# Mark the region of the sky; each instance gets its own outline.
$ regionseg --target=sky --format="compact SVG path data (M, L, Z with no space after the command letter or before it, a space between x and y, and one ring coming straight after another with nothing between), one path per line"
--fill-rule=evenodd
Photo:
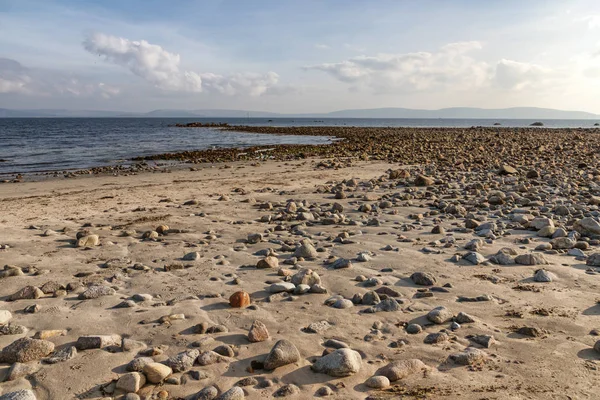
M171 0L0 0L0 108L30 109L37 108L133 111L144 112L156 109L234 109L288 113L314 113L347 109L392 107L431 109L450 107L500 108L526 106L600 112L600 0L414 0L300 0Z

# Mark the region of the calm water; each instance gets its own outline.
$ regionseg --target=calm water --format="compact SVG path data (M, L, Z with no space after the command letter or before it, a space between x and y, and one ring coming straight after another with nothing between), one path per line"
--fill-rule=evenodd
M197 121L208 122L224 122L234 125L313 126L360 126L455 127L492 126L497 122L506 127L521 127L530 125L534 120L425 119L327 119L299 118L232 118L228 119L200 118L0 118L0 161L0 174L25 173L56 170L81 169L88 167L128 163L132 157L176 151L209 149L215 147L235 147L240 148L258 145L291 144L313 144L328 143L332 139L324 137L283 136L228 132L205 128L193 128L185 129L169 127L174 124ZM545 127L558 128L592 127L595 121L589 120L543 120Z

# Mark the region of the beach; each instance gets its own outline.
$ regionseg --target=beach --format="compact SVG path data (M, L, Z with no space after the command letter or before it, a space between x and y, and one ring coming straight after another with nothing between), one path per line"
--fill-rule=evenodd
M0 394L30 389L38 399L261 399L270 397L352 399L595 399L600 329L598 296L600 229L599 129L465 128L233 127L238 132L325 136L343 139L328 145L272 146L180 152L140 158L137 162L174 159L183 165L136 169L87 171L59 178L0 184L0 269L0 344Z

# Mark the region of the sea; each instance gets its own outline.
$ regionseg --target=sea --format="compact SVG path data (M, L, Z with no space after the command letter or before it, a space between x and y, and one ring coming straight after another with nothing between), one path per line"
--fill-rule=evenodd
M225 131L209 128L177 128L173 126L177 123L183 124L191 122L216 123L226 123L231 125L286 126L348 126L371 127L466 127L479 126L492 127L499 123L501 127L525 127L536 121L542 121L545 128L593 128L595 120L560 120L458 119L368 119L338 118L319 119L309 118L17 118L0 118L0 176L9 176L21 173L32 174L55 171L60 172L106 165L131 164L134 157L189 150L200 150L216 148L242 148L261 145L298 144L324 144L336 139L329 137L270 135Z

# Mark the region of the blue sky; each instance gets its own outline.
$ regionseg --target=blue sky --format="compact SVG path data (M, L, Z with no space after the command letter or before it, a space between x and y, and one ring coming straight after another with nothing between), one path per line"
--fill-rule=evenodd
M348 108L402 107L427 109L457 106L500 107L533 106L583 110L600 113L600 4L596 0L459 1L325 1L268 1L48 0L0 0L0 108L63 108L147 111L160 108L221 108L292 112L320 112Z

